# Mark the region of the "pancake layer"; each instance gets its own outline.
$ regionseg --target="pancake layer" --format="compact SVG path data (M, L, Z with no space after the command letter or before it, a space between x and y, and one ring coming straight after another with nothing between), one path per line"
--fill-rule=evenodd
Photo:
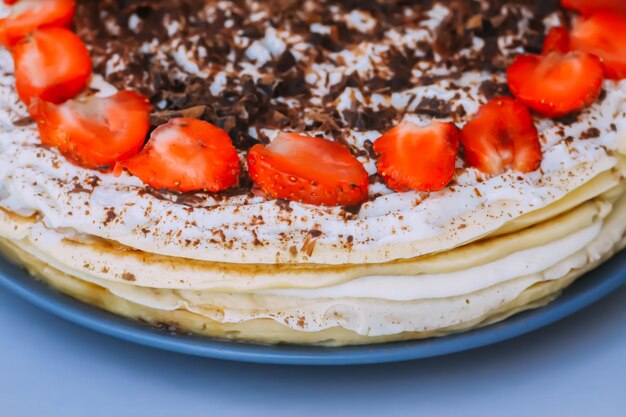
M622 184L568 211L535 226L475 243L425 259L418 257L404 275L368 275L331 284L326 280L297 285L307 281L294 279L286 286L260 287L243 280L229 288L181 289L145 287L128 276L124 282L96 277L87 266L72 267L55 258L37 244L38 228L36 219L21 218L4 213L1 224L4 237L11 230L12 238L3 238L4 249L25 264L32 273L71 296L92 302L110 311L156 324L166 323L181 331L248 341L326 344L372 343L448 334L493 322L549 301L576 278L626 246L626 185ZM83 241L80 245L82 252L100 253L102 242ZM180 273L190 266L185 259L168 259ZM125 251L120 247L108 253L126 257ZM145 264L151 264L151 254L142 254ZM235 271L229 282L238 282ZM321 269L317 274L323 277L326 273Z

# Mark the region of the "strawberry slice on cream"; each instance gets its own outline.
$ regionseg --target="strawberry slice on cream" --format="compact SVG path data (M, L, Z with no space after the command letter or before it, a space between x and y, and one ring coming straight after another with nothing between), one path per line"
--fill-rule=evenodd
M16 89L21 99L27 105L35 98L58 104L75 97L85 88L91 75L92 66L88 50L80 38L70 31L63 28L48 28L35 31L17 44L12 50L15 64Z
M571 52L564 54L557 52L553 52L546 55L519 55L507 71L507 80L509 88L518 101L545 117L560 117L588 106L596 101L601 92L604 79L604 69L601 61L594 55L583 52Z
M205 191L216 192L225 190L237 184L240 171L239 158L230 138L225 131L205 121L188 118L178 118L171 120L153 131L147 144L141 152L128 160L117 165L116 170L118 174L124 168L147 184L155 188L181 192L194 191Z
M561 2L563 7L578 11L584 15L588 15L600 11L606 11L626 14L626 3L622 0L562 0Z
M389 131L374 142L374 151L378 156L377 168L380 175L391 189L398 191L416 190L429 192L441 190L450 182L454 175L456 159L459 148L459 129L452 123L433 121L431 125L422 127L409 122L404 122Z
M248 167L250 175L255 184L266 194L273 197L322 206L350 206L358 204L366 200L368 196L368 174L360 162L341 144L317 137L312 137L289 133L282 133L267 145L255 145L250 151L248 157Z
M604 65L607 77L611 79L621 79L626 78L626 15L606 12L599 12L589 16L578 19L571 30L571 49L593 54L600 58ZM624 2L624 6L626 9L626 2Z
M543 49L543 54L548 54L552 52L566 53L570 51L570 38L569 33L566 28L560 27L553 27L549 32L544 42Z
M83 167L105 171L109 170L118 162L136 154L142 147L150 127L149 119L151 106L145 97L135 92L123 91L110 97L104 98L92 96L85 99L68 101L60 105L35 99L30 108L31 113L37 123L43 145L55 147L72 162Z
M494 99L481 107L475 117L462 128L461 139L465 152L465 160L468 166L474 167L487 174L498 175L510 169L525 173L534 171L538 169L542 160L542 151L536 127L527 108L513 99L506 97Z
M0 20L0 45L12 46L31 32L37 29L47 27L66 27L70 25L75 11L75 0L31 0L11 1L5 0L5 4L13 4L12 10L10 15Z

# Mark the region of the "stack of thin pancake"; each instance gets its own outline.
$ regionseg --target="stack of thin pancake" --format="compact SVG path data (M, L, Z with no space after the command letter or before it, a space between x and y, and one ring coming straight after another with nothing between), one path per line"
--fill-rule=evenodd
M309 2L215 2L195 0L162 3L126 1L121 9L106 2L79 2L75 28L91 49L97 75L90 81L93 93L103 95L131 86L147 95L156 107L154 122L180 115L202 118L227 129L242 156L255 143L271 141L279 131L296 131L337 140L349 147L370 173L370 200L357 207L323 207L266 198L253 190L244 169L238 188L222 193L177 193L153 189L127 173L118 176L73 166L56 151L41 146L37 129L15 93L11 55L0 50L0 240L3 251L26 266L33 275L71 296L114 313L183 332L255 342L340 345L374 343L444 335L485 325L551 301L572 281L626 247L626 82L606 81L600 100L580 113L553 120L535 117L543 148L542 169L528 174L510 171L491 177L459 164L453 183L437 193L391 192L377 174L371 143L400 119L423 123L435 118L464 125L488 99L507 93L502 70L519 51L536 52L549 28L568 18L554 6L530 6L513 1L469 2L454 12L446 2L420 2L419 6L371 2L370 9L357 9L338 1Z

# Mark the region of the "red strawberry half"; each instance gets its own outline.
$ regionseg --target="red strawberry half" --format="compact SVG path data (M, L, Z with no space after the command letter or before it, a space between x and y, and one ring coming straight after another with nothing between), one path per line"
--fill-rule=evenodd
M507 81L512 94L522 103L545 117L559 117L588 106L596 100L601 92L604 75L603 65L596 56L582 52L572 52L565 54L554 52L545 55L519 55L507 71Z
M145 183L156 188L182 192L202 190L216 192L230 188L238 182L240 168L238 155L228 134L221 129L205 121L187 118L179 118L171 120L153 131L147 144L141 152L128 160L118 164L116 171L126 168L130 173L138 177Z
M88 50L82 41L72 32L63 28L46 28L34 32L18 43L13 49L17 92L24 103L29 104L32 98L38 98L42 100L58 104L74 97L86 87L91 73L91 62Z
M579 11L584 15L588 15L600 11L606 11L626 14L626 2L623 0L561 0L563 7Z
M320 138L288 133L283 133L267 145L255 145L250 151L248 157L248 167L251 178L265 193L273 197L302 202L315 205L334 206L351 206L365 201L368 196L368 175L361 163L343 145Z
M73 17L75 9L75 0L32 0L10 1L5 0L5 3L10 4L16 3L13 7L10 15L4 19L0 19L0 44L7 46L11 46L36 29L46 27L65 27L69 25Z
M487 174L498 175L510 168L522 172L531 172L539 168L542 158L542 153L537 131L527 108L513 99L504 97L495 99L482 106L474 119L465 125L461 132L461 141L465 150L465 160L468 165L474 167Z
M571 49L593 54L599 57L604 64L606 69L606 77L613 79L621 79L626 78L626 15L620 15L615 13L599 12L588 17L577 20L572 29L571 34ZM626 0L622 4L626 5Z
M29 108L38 125L43 144L55 147L71 161L83 167L105 170L112 168L116 162L127 158L138 152L145 140L149 127L150 104L144 96L133 92L123 91L111 97L105 98L91 97L84 100L72 100L59 105L35 99Z
M551 52L556 52L565 53L569 52L570 48L570 38L569 33L566 28L559 27L555 27L551 29L546 37L543 48L543 54L548 54Z
M398 191L414 190L427 192L440 190L446 186L454 176L456 159L459 147L459 131L455 124L435 121L431 125L422 127L409 122L404 122L389 131L374 142L374 152L379 155L377 165L379 173L391 189Z

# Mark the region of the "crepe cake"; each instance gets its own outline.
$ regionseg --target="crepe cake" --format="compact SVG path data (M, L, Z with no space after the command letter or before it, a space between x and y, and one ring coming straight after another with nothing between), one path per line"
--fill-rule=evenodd
M339 345L376 343L439 336L479 327L548 303L573 281L626 246L626 19L621 1L424 1L420 2L266 1L18 1L0 6L0 129L0 235L3 251L37 277L66 294L109 311L173 331L252 342Z

